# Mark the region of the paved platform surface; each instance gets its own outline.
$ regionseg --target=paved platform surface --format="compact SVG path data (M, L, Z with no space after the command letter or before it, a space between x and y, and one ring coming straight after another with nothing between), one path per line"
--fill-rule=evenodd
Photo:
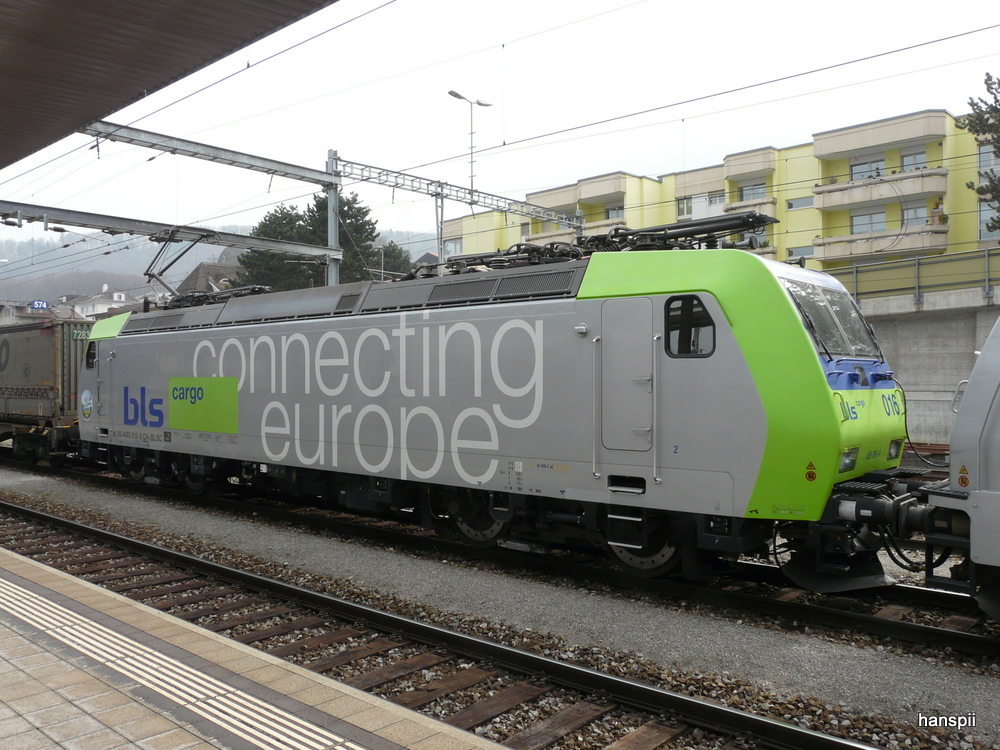
M0 746L5 750L112 750L130 748L173 750L224 748L235 750L475 750L501 746L227 639L0 548Z

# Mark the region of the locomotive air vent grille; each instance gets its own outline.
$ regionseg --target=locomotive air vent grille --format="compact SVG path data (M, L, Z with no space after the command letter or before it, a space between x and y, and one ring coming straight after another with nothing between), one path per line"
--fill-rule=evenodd
M502 278L495 296L501 298L546 296L570 294L575 270L570 270L549 273L514 275Z
M158 316L152 320L148 330L152 330L178 327L185 315L184 311L179 313L169 314Z
M395 284L386 282L372 285L362 303L359 312L368 313L389 310L397 310L423 307L426 303L430 290L428 285L419 283Z
M362 296L358 293L353 294L346 294L341 297L336 306L334 313L337 314L343 314L353 312L358 300Z
M124 334L140 332L144 332L149 329L154 320L153 316L132 315L120 333Z
M443 283L435 286L428 299L428 304L445 304L457 302L468 302L489 300L497 283L497 278L484 278L466 281Z

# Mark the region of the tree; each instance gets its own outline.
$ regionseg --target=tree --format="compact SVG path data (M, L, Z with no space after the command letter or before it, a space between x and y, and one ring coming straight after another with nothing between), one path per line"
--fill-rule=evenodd
M1000 80L987 73L985 77L985 85L988 98L970 98L969 103L972 113L959 120L959 127L966 129L975 136L976 142L981 146L991 146L994 158L1000 160ZM966 183L968 187L976 192L981 202L989 205L993 210L993 214L985 226L988 231L1000 231L1000 177L993 168L979 173L980 179L979 185L973 182Z
M344 253L340 268L340 283L347 283L377 279L382 260L382 250L375 245L379 235L376 221L370 218L370 210L362 204L355 193L340 196L338 211L339 217L339 243ZM241 254L239 261L244 270L235 280L236 285L261 284L279 291L325 285L326 268L302 256L289 256L252 250ZM250 233L255 236L292 241L327 247L327 213L328 199L326 194L316 194L304 211L283 204L270 211ZM385 245L385 268L386 272L405 273L413 266L407 253L395 243Z

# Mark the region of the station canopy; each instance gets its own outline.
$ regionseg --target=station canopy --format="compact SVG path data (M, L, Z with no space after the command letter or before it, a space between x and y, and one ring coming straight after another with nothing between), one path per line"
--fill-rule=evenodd
M108 0L0 0L0 170L106 116L336 1L331 0Z

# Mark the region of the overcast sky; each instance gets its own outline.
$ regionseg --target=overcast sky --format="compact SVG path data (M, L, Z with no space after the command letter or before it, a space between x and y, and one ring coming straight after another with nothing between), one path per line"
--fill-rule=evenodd
M897 2L847 0L811 6L798 2L680 3L657 0L509 0L503 4L448 0L343 0L109 118L113 122L320 169L330 148L345 159L469 185L469 104L448 96L450 88L494 106L475 108L476 188L517 199L530 192L617 170L652 176L721 163L725 155L764 146L784 147L810 141L813 133L930 108L964 114L969 96L982 96L984 72L1000 73L1000 26L1000 13L986 5L903 7ZM0 197L9 200L178 224L253 225L278 202L305 206L314 186L165 154L122 144L102 143L99 158L91 140L78 134L0 172ZM380 228L434 232L434 206L431 197L347 183L373 211ZM1 239L27 239L29 230L2 229ZM468 212L470 207L453 203L445 209L449 218Z

